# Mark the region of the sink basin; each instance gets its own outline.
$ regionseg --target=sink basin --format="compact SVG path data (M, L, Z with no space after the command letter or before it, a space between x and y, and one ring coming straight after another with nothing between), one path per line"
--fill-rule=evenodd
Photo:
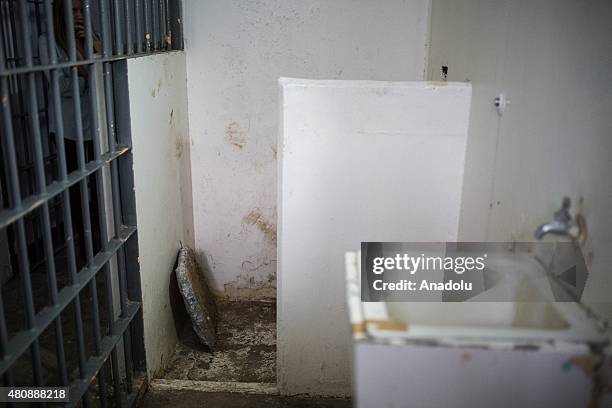
M352 323L363 324L369 336L382 339L425 340L440 343L467 342L472 346L501 347L539 344L543 346L557 342L590 343L608 343L608 337L598 328L596 320L588 316L581 304L574 302L555 302L553 297L550 282L540 264L528 254L507 256L497 255L489 262L481 281L485 291L462 302L400 301L376 302L360 302L360 276L358 254L347 254L347 297ZM501 298L506 301L490 301ZM352 256L355 260L354 265L350 260Z
M416 302L408 303L391 302L386 304L387 312L390 319L405 322L414 328L418 326L434 328L439 327L455 328L459 327L476 329L528 329L551 330L566 330L570 324L553 303L489 302L437 303L429 302Z

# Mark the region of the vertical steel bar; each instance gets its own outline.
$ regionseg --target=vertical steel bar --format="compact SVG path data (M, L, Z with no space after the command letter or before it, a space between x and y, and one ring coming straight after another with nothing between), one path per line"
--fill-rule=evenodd
M142 0L134 0L135 24L136 49L136 53L143 53L143 42L145 38L145 35L143 31L142 18L142 8L141 4Z
M166 23L166 19L165 0L161 0L159 1L160 9L160 31L161 45L160 49L166 49L167 45L167 36Z
M151 15L152 23L152 33L153 49L157 50L159 47L159 0L152 0L151 10L152 16Z
M77 62L77 52L75 39L74 18L72 8L73 7L72 0L64 0L64 9L65 13L64 18L67 24L66 28L66 35L68 43L68 50L65 50L68 54L71 62ZM54 49L50 50L50 54L53 54Z
M161 0L164 2L165 12L165 20L164 25L165 23L166 41L166 46L165 48L169 50L172 48L172 33L170 19L170 14L171 16L169 5L169 1L167 0Z
M184 48L183 24L183 9L182 2L180 1L176 1L175 3L177 10L178 13L177 18L178 23L177 26L177 31L176 33L179 39L178 43L179 47L179 49L183 50Z
M80 95L80 88L78 67L70 67L72 84L72 96L75 114L74 118L76 131L76 137L78 170L82 172L85 168L86 161L84 149L84 141L82 125L82 117ZM83 227L85 248L88 261L93 258L93 249L91 225L91 216L89 206L83 203L89 203L89 196L87 182L84 178L79 184L82 206ZM67 28L69 55L71 61L76 62L77 56L76 44L74 38L70 33L74 33L74 19L72 11L72 0L65 0L65 4ZM86 39L91 37L87 35L87 23L86 26ZM90 52L91 48L86 48L86 52Z
M167 35L165 23L166 19L165 14L165 0L158 0L159 12L158 11L159 20L160 50L164 50L166 47L166 35Z
M57 69L52 71L52 90L54 101L56 124L56 144L58 152L58 170L60 182L67 182L67 168L64 141L63 112L62 114L61 96L59 84L59 72ZM73 229L69 189L65 189L63 193L63 201L64 199L63 211L65 235L70 283L73 284L77 281L77 273L76 256L73 235ZM75 315L75 323L77 342L77 349L80 378L85 378L86 366L86 357L83 322L81 308L80 297L76 296L74 301ZM45 12L47 19L48 46L51 66L57 64L56 45L54 36L52 0L45 0ZM86 391L83 398L83 403L85 407L89 407L91 403L89 395ZM81 185L81 191L83 191L83 185Z
M117 131L117 144L132 145L129 106L127 62L122 62L114 64L113 69L115 124ZM119 193L121 208L121 220L123 224L133 226L137 224L133 190L134 186L132 169L133 165L133 153L130 152L117 160L118 172L120 176L119 181ZM120 267L124 267L123 272L127 292L124 296L128 299L138 301L142 299L140 288L139 270L137 260L138 248L137 239L133 238L124 243L121 249L123 258L120 262ZM131 322L127 338L124 337L124 346L128 347L129 358L128 375L136 370L145 371L142 315L141 313ZM132 383L128 381L128 387Z
M124 16L126 39L126 55L132 55L134 47L133 43L132 26L132 13L131 0L124 0Z
M31 133L34 145L34 160L38 191L43 194L46 190L46 184L40 128L37 103L35 76L34 72L27 73L29 96L29 113ZM50 294L51 305L54 306L58 304L58 295L53 246L51 232L51 224L49 212L48 201L42 205L43 230L43 239L45 256L47 261L47 268L48 286ZM55 321L55 326L56 348L60 380L63 385L68 385L68 377L66 368L63 335L60 316ZM20 20L24 41L24 50L26 67L31 67L33 64L28 17L25 0L20 3Z
M109 71L107 76L105 71L105 88L108 130L108 139L109 149L113 152L116 148L117 142L116 138L115 113L112 71ZM113 223L116 235L118 235L123 223L120 193L118 166L117 160L114 160L110 163L111 171L112 204L113 206ZM121 316L125 318L127 309L127 279L125 275L125 248L123 245L118 251L118 265L119 290L121 309ZM129 329L123 333L125 356L128 393L131 392L132 373L131 354L131 341ZM105 69L110 68L110 64L105 64Z
M143 0L143 6L145 22L145 45L146 43L145 51L150 52L152 44L151 20L150 14L151 12L150 2L153 0Z
M90 65L88 72L88 82L91 113L91 133L94 152L94 161L99 162L100 158L98 146L99 140L99 130L97 104L97 81L94 65ZM96 354L100 356L101 350L101 337L100 316L97 291L96 279L95 278L90 281L89 286L92 297L92 310L94 325L94 346ZM93 30L90 0L83 0L83 11L85 23L86 42L85 47L86 59L92 59L94 55L93 38ZM98 381L100 396L100 402L102 407L107 407L106 373L107 371L104 365L98 375ZM92 265L94 260L90 221L88 228L90 232L88 239L88 249L87 253L88 265ZM99 199L102 186L101 170L98 170L95 174L97 193ZM87 214L86 221L90 220L89 195L86 189L86 194L83 207ZM79 157L84 157L82 131L81 131L79 147ZM102 44L103 50L109 47L108 39L102 38ZM85 166L84 159L79 159L79 170L84 171ZM99 224L104 224L101 219ZM103 238L102 243L106 242Z
M91 9L90 0L83 0L82 2L84 21L85 19L85 58L89 60L93 59L93 30L91 16Z
M94 153L94 161L99 162L101 158L99 149L100 131L98 120L97 95L97 80L94 64L89 68L89 81L90 99L92 123L91 122L92 141ZM95 331L97 336L96 354L100 355L100 334L101 332L99 316L99 310L96 280L92 279L90 283L90 289L92 293L92 300L93 312L96 317ZM107 407L106 376L107 370L105 364L100 371L99 378L100 400L103 407ZM86 31L93 32L89 0L84 0L84 15L85 19ZM104 196L102 174L100 169L95 174L98 202ZM102 38L103 49L100 51L105 55L110 46L107 38ZM89 44L86 51L88 60L93 57L93 45ZM106 250L107 241L105 231L101 239L102 247L102 251ZM105 230L106 221L104 217L99 217L100 228ZM107 31L107 27L103 25L103 33ZM103 207L99 207L99 210L105 211ZM92 35L86 38L93 39ZM93 262L93 255L90 261Z
M113 11L114 23L115 45L115 55L124 55L124 46L123 42L122 33L121 13L122 11L120 5L119 0L113 0ZM126 4L127 4L127 0L123 0Z
M82 172L85 171L86 160L84 148L84 141L82 123L82 113L81 109L79 73L77 67L71 67L72 92L72 96L75 114L75 126L77 142L77 159L78 171ZM89 194L87 185L87 181L84 179L79 183L82 206L84 234L84 239L86 250L86 257L90 265L94 257L93 250L91 223L91 216L89 208ZM74 21L72 11L72 0L65 0L66 18L69 41L69 54L71 62L76 62L77 56L76 45L73 36L69 34L74 32ZM91 35L91 25L86 23L86 42L90 42ZM91 54L91 47L86 46L86 52ZM88 54L85 58L89 58Z
M78 76L78 67L72 67L73 102L74 102L77 138L77 153L78 171L84 172L86 163L84 148L84 141L82 125L82 117ZM94 261L93 243L91 223L90 200L87 182L84 178L80 183L87 264L92 265ZM92 305L94 344L95 355L101 355L101 337L100 316L98 302L96 279L94 278L88 284L92 297ZM91 19L91 9L89 0L83 0L83 11L85 22L85 57L89 59L93 58L93 31ZM98 131L95 88L96 84L94 65L89 66L88 84L90 92L90 98L92 119L91 130L94 135ZM98 382L101 407L107 407L106 372L104 366L98 375ZM74 32L74 25L73 16L71 12L66 17L68 33ZM76 47L73 39L69 44L71 61L76 61ZM66 9L72 10L72 0L66 0ZM99 186L99 177L96 173L97 182Z
M105 197L103 185L102 170L99 170L96 174L97 179L98 199L98 211L100 227L100 235L102 247L102 251L106 253L108 246L108 235L105 202ZM105 290L108 321L110 334L114 334L115 326L112 283L110 266L107 261L103 268L105 276ZM114 129L113 111L109 109L109 103L108 86L112 86L112 78L110 74L110 63L104 62L103 68L107 121L107 131L114 134L113 127ZM107 23L108 11L104 0L100 2L100 11L101 25L103 41L105 45L103 49L103 56L107 56L110 54L109 39L109 29ZM118 366L117 350L114 348L111 354L113 377L115 402L118 407L122 405L121 397L120 382ZM101 155L100 148L100 138L98 132L94 132L94 155L96 160L100 160Z
M100 20L100 26L102 38L103 45L102 50L102 54L104 57L108 56L112 54L112 40L109 27L109 12L106 4L107 0L100 0L99 6Z
M109 143L109 148L114 151L115 129L112 85L113 87L112 76L111 63L105 62L103 65L103 71L106 109L106 120ZM112 280L111 270L108 263L104 265L107 309L110 333L115 335L115 325ZM119 373L117 350L114 348L111 354L112 365L115 390L115 400L117 405L121 406L120 378ZM106 250L108 236L108 232L106 226L104 195L98 197L101 222L104 226L101 230L101 234L104 242L103 249ZM118 214L113 214L115 218Z

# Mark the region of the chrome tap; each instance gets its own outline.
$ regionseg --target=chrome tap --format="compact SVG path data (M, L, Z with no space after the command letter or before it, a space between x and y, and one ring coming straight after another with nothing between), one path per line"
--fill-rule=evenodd
M562 206L559 210L554 213L554 217L551 222L540 225L535 232L535 237L539 240L543 238L544 236L549 234L561 236L567 236L575 239L580 236L580 230L579 226L572 217L569 211L571 204L570 198L564 196Z

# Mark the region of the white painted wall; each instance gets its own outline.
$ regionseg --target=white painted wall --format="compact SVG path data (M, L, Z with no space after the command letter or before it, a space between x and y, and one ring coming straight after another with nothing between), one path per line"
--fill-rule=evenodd
M128 69L134 177L138 232L139 258L143 303L144 332L148 374L152 377L169 361L177 340L169 300L169 280L175 262L180 241L188 242L189 234L184 225L184 216L188 217L189 195L182 196L184 182L189 187L189 180L184 180L184 165L188 162L188 134L185 53L173 52L128 60Z
M460 238L466 240L531 240L536 226L549 221L564 195L571 196L576 210L579 197L584 197L583 212L587 220L590 238L584 250L591 271L583 298L591 303L609 302L612 291L612 215L612 82L612 2L604 0L583 1L577 0L494 0L433 0L430 68L429 77L438 79L440 66L448 65L450 80L471 80L474 90L465 174ZM499 117L492 106L493 99L499 91L504 91L512 103L503 117ZM611 303L596 306L612 317Z
M210 266L215 291L238 296L274 295L274 291L256 292L234 289L241 288L274 287L276 271L276 162L278 103L277 79L282 76L333 79L414 80L423 78L427 54L429 0L388 0L383 3L370 0L288 0L185 0L184 7L190 127L192 147L193 194L196 250L201 258Z
M277 352L277 381L282 394L349 395L351 390L351 333L345 305L344 252L358 250L362 241L453 241L457 239L471 91L469 84L457 83L342 81L285 80L281 83L282 113L279 147L279 268Z

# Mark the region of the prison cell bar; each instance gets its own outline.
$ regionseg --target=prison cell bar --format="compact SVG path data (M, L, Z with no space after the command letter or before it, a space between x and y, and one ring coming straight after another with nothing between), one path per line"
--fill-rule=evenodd
M110 64L104 64L104 79L107 121L107 133L109 149L114 150L117 146L114 102L112 71ZM123 223L122 210L121 206L118 167L117 161L110 162L111 178L111 192L113 211L113 225L115 231L119 231ZM125 316L127 312L127 282L125 270L125 248L121 248L117 254L117 263L119 286L119 291L121 310L121 316ZM132 344L129 331L125 331L123 336L124 340L124 356L125 358L128 393L131 392L132 369L131 358L131 349L127 346Z
M41 152L40 146L35 146L38 154L37 155L38 168L37 168L39 188L42 192L41 194L45 199L42 205L45 210L47 205L46 200L50 199L52 196L51 194L47 194L46 185L41 186L41 179L44 183L44 168L41 173L41 165L40 167L41 160L41 156L40 152ZM122 313L123 317L122 316L121 322L129 326L129 323L135 314L139 307L134 307L134 305L139 306L131 301L130 304L126 304L126 301L122 301L122 306L125 306ZM87 173L84 168L83 152L82 144L78 155L80 163L79 167L79 171L81 174L77 181L81 182L85 182L85 178L87 177ZM107 356L109 351L112 355L116 348L116 341L113 342L113 335L111 332L111 336L107 336L104 340L106 341L103 353L106 353ZM101 164L100 166L101 158L100 153L96 154L96 158L95 162L99 165L90 170L96 174L97 178L100 174ZM37 344L38 335L40 335L44 329L51 321L47 321L46 324L41 325L38 329L40 330L31 340L30 344L35 345ZM47 315L47 320L56 321L56 323L59 319L62 308L60 308L58 312L54 315L53 313ZM41 135L36 134L39 133L38 126L39 126L37 120L32 120L31 123L33 128L32 130L35 137ZM64 300L66 294L66 290L62 290L61 299L58 299L57 294L54 295L55 299L52 300L55 306L60 306L58 303L59 300ZM30 92L30 105L35 107L35 100L32 96L34 87L31 80L29 85ZM76 113L77 119L82 117L79 111L80 107L80 103L78 103L78 92L76 92L77 96L75 99L75 103L77 104L77 108ZM6 89L6 77L2 77L3 89L3 94L7 94ZM110 260L110 256L109 258L103 261L100 267L108 267L108 261ZM23 19L22 23L24 30L28 30L28 22ZM67 179L65 169L62 175L62 181L64 181L64 184L68 184L66 182ZM74 64L69 64L72 68L72 72L76 74L77 65L73 63ZM14 145L12 150L10 147L7 149L10 153L9 154L10 157L14 157ZM88 277L90 282L92 282L92 278L94 278L97 271L95 268L92 275ZM28 74L31 79L34 71L36 70L28 69ZM107 243L105 234L104 233L102 243L103 241L103 246L107 247L106 243ZM40 368L35 368L35 374L39 376L41 372ZM76 132L80 134L80 142L82 142L82 124L81 129ZM63 347L63 342L59 338L57 342L59 347ZM11 116L10 114L10 110L4 109L5 115L8 113L9 120ZM20 202L16 202L14 208L21 208ZM46 317L44 311L35 317ZM78 77L77 82L73 81L73 87L77 89L78 83ZM100 214L103 218L105 213L103 210L102 205L100 208L101 214ZM36 367L36 359L37 361L36 355L37 353L33 350L35 365ZM50 282L50 287L53 292L54 282ZM79 290L71 294L78 297ZM20 200L20 195L16 195L14 200ZM28 66L26 69L31 68L31 60L30 58ZM21 8L22 13L20 15L25 16L24 8ZM110 290L106 292L110 295L110 299L112 299L112 294ZM111 65L106 63L107 67L106 71L109 72L110 67L108 66ZM17 222L18 224L22 224L22 219L18 219ZM60 162L64 161L65 166L65 157L63 158L60 157ZM49 234L45 234L45 238L49 241ZM124 332L130 333L125 328L120 331L126 333ZM72 26L71 18L69 18L69 26ZM101 253L108 253L108 248L107 248ZM31 287L30 290L25 291L31 296ZM84 383L88 384L92 381L89 379ZM28 320L32 321L37 320L32 316L32 318ZM97 299L94 295L94 303L97 303ZM10 361L6 370L10 370ZM110 324L112 325L114 319L110 319ZM60 354L63 352L63 348L57 353ZM50 274L50 278L54 278L54 274ZM57 102L57 92L54 97ZM87 252L90 254L89 258L91 258L91 250ZM15 177L16 171L11 172ZM108 37L106 37L106 44L108 44ZM101 187L103 183L98 183L99 187ZM27 252L22 251L21 254L27 254ZM92 266L93 262L89 262L89 266ZM102 194L99 194L99 199L102 198ZM18 189L18 183L13 183L17 187ZM64 193L66 190L67 186L64 186ZM40 362L38 357L38 366L40 366ZM121 404L121 400L119 398L118 404ZM121 249L122 248L121 244L117 249ZM61 134L61 128L57 131ZM12 141L10 139L8 143L10 145ZM38 206L32 206L31 210ZM6 363L6 359L4 359L2 363ZM71 11L71 6L67 8ZM91 35L87 37L91 40ZM76 61L72 57L72 62ZM92 100L94 100L94 96L92 94ZM20 234L23 239L24 234ZM27 258L23 260L27 263ZM77 280L73 280L73 285ZM54 65L55 69L59 66ZM89 76L93 79L94 75ZM107 85L107 94L109 89ZM59 103L55 106L61 106ZM110 161L112 162L113 158L111 157ZM100 224L105 225L105 223L103 222ZM81 393L84 394L86 389ZM91 249L91 241L89 245ZM57 288L55 288L55 292L57 292ZM65 307L67 303L62 305ZM38 140L39 145L41 140ZM61 155L65 154L62 151ZM6 101L8 98L3 99ZM11 133L11 137L13 132L8 132ZM93 86L92 89L96 89ZM114 199L118 201L118 198ZM89 202L86 199L85 202ZM47 219L48 217L48 211L47 213ZM111 282L108 280L107 278L107 282ZM33 310L33 307L29 308ZM115 322L119 324L119 321ZM68 239L70 236L70 232L69 234ZM26 242L22 239L21 241ZM36 111L34 110L30 109L32 111ZM9 123L9 121L4 123ZM115 149L113 147L113 152ZM42 172L42 177L40 177ZM27 35L24 36L27 38ZM76 126L79 128L79 125ZM112 305L112 302L109 304ZM84 217L87 219L88 217ZM25 280L27 281L27 277ZM28 286L26 283L26 287ZM28 297L26 294L26 298ZM96 321L99 319L95 319ZM49 47L52 49L54 48ZM56 81L53 82L57 83ZM118 395L119 393L115 394ZM67 223L70 224L70 222ZM49 228L46 229L49 230ZM22 268L27 269L28 268ZM117 376L114 377L117 378ZM111 107L112 109L112 104ZM78 143L81 144L83 143ZM64 303L66 302L61 302ZM32 334L34 333L29 333ZM60 369L61 371L61 366ZM64 370L65 372L65 367ZM116 390L119 391L121 390Z
M1 77L0 82L0 88L5 139L5 150L7 157L9 176L9 182L11 193L10 197L13 207L19 207L21 203L21 195L16 158L9 94L8 81L7 77ZM16 222L17 226L17 238L20 256L18 257L21 285L25 303L27 328L31 331L36 329L36 319L29 270L29 261L27 255L27 248L25 228L23 218L19 218ZM35 385L43 386L42 370L38 340L38 335L25 346L30 347ZM24 352L25 348L18 353L10 354L14 349L9 342L2 356L3 362L14 357L14 360ZM0 61L4 66L4 47L0 41ZM11 365L4 367L0 363L0 372L4 373Z
M159 19L160 35L160 39L161 43L159 48L162 49L166 48L167 44L167 42L166 38L167 32L165 22L166 24L165 5L165 1L161 0L158 0L159 12Z
M124 0L124 10L125 22L126 54L129 55L133 53L133 49L132 22L132 9L130 5L131 0Z
M109 150L115 150L117 146L115 116L114 99L112 71L110 63L103 63L103 69L107 122L107 134ZM113 225L115 231L119 231L123 222L122 211L120 202L119 179L117 161L110 162L111 178L111 192L113 212ZM119 290L121 310L121 317L125 316L127 309L127 280L125 274L125 248L121 248L118 252L117 257L117 265L119 285ZM131 392L132 371L131 356L131 338L129 330L123 333L124 347L124 357L126 368L126 375L127 393ZM121 28L118 18L119 11L118 0L113 0L115 5L115 34L118 39L116 44L121 44ZM116 49L116 54L122 54L122 48L121 46ZM104 29L103 25L103 35L108 35L108 31Z
M31 135L34 143L34 157L37 185L37 190L43 194L46 190L46 184L45 171L43 165L43 156L37 103L37 97L35 85L35 73L27 73L28 85ZM55 307L58 301L57 296L58 291L53 247L48 202L42 204L43 224L43 237L44 249L47 266L48 290L49 288L51 306ZM55 333L57 358L60 383L68 386L68 377L65 358L63 334L61 322L61 315L58 315L54 321L55 325L54 329ZM25 1L20 1L19 6L20 23L23 38L30 39L30 32L29 21ZM31 67L33 63L31 45L30 41L26 40L23 45L26 67ZM19 254L27 257L27 252ZM30 271L25 271L26 275Z
M99 161L91 161L87 163L84 170L77 170L69 174L67 180L55 182L47 186L47 191L43 194L36 194L28 197L20 202L18 206L0 211L0 228L4 228L38 208L45 202L60 194L63 190L80 182L85 178L91 175L104 166L119 157L124 155L130 150L130 146L122 144L117 146L115 150L104 153Z
M59 73L57 69L51 72L52 78L52 92L54 100L54 104L56 121L56 143L58 155L58 171L60 180L66 182L68 177L64 141L64 134L63 119L59 81ZM77 275L76 254L74 244L73 230L69 189L63 189L63 198L64 203L63 208L65 239L67 251L69 279L71 286L77 283ZM80 297L76 296L73 301L75 313L74 320L75 324L77 341L77 351L79 371L80 378L85 378L86 372L86 357L84 333ZM48 46L48 50L55 50L56 45L55 41L54 30L52 15L52 0L45 0L45 8L47 32ZM83 397L83 406L87 408L92 405L89 396L86 392ZM55 52L49 52L51 66L57 63L57 56ZM75 119L78 123L79 114L75 114ZM83 183L79 186L83 191Z
M135 20L136 42L136 53L143 53L143 41L145 41L145 35L143 31L142 19L143 7L141 7L141 0L135 0L134 11L135 9Z
M152 42L151 19L150 14L151 10L150 3L151 0L143 0L143 9L145 24L145 51L148 52L152 49Z
M106 62L103 65L103 81L105 97L106 119L107 134L109 138L114 137L114 113L112 89L112 80L110 63ZM112 278L110 265L104 265L106 301L110 335L117 335L114 321L114 312ZM105 1L100 1L100 21L103 40L102 56L105 57L111 53L110 26L110 18ZM115 402L117 406L122 407L120 387L120 383L117 350L114 347L111 353L111 365L113 376ZM104 196L100 196L101 185L98 185L98 208L100 227L100 234L102 238L102 250L105 250L108 234L106 220L106 211L105 207ZM94 156L99 158L100 154L99 148L100 144L99 132L94 132ZM120 54L120 27L116 26L115 34L118 35L116 52ZM98 183L102 183L102 175L99 173ZM116 5L118 0L113 0ZM118 215L113 213L113 218Z
M93 333L94 335L94 347L96 356L102 356L102 345L99 309L97 299L98 299L96 282L94 278L89 284L90 291L92 292L94 321ZM90 60L93 59L93 28L91 18L91 9L89 0L83 0L83 6L85 25L85 57ZM90 65L88 75L90 94L90 101L92 120L92 130L95 134L98 128L96 107L97 103L95 94L96 86L95 69L93 65ZM106 370L103 359L98 377L100 399L102 407L107 407L106 378ZM92 265L94 261L92 234L88 233L86 255L88 265ZM79 161L79 168L85 165L85 157L84 150L82 147L78 149ZM84 216L87 224L85 228L91 230L91 215L88 207ZM101 167L98 167L93 174L97 181L97 175L101 171ZM89 194L86 189L85 196L89 203ZM94 162L100 162L97 157L94 157ZM84 393L88 388L83 388Z
M55 64L33 64L29 66L17 66L15 56L11 57L10 67L4 62L0 68L0 76L12 76L34 72L48 71L58 68L71 68L75 66L89 65L95 62L111 62L136 57L175 50L179 50L183 48L180 26L181 5L176 2L172 2L172 8L168 0L113 0L113 6L114 26L120 30L119 34L114 33L114 38L108 38L111 42L115 40L115 53L109 53L103 57L93 57L65 62L59 61ZM14 41L10 32L2 32L9 41ZM101 6L109 0L100 0ZM92 35L86 36L86 41L90 40ZM121 11L121 1L123 1L123 11ZM83 8L84 14L87 8L84 4ZM136 38L134 45L133 30ZM14 0L19 3L25 0ZM70 41L73 36L67 36ZM134 20L135 27L131 28ZM130 7L133 1L134 7ZM177 29L173 30L174 25Z
M84 148L84 139L82 123L82 116L78 75L78 67L71 67L73 98L75 114L77 140L77 165L79 170L83 171L86 165L86 160ZM94 257L90 207L89 206L90 200L86 177L80 180L81 203L85 203L82 207L82 212L87 264L92 265ZM101 347L101 338L100 317L96 282L95 277L89 281L89 287L92 297L93 330L95 354L99 356L102 352ZM74 32L74 17L72 11L72 0L65 0L66 21L67 25L66 29L69 40L69 57L71 62L77 62L77 53ZM93 47L93 31L91 23L89 1L84 3L85 34L85 44L87 56L91 57L90 53ZM107 407L106 378L106 371L103 366L98 375L98 388L102 407ZM96 117L94 99L90 99L92 110L92 118ZM90 78L94 77L94 66L89 64L88 69ZM90 96L95 88L95 77L90 83ZM93 174L96 175L100 172L102 167L98 167Z

